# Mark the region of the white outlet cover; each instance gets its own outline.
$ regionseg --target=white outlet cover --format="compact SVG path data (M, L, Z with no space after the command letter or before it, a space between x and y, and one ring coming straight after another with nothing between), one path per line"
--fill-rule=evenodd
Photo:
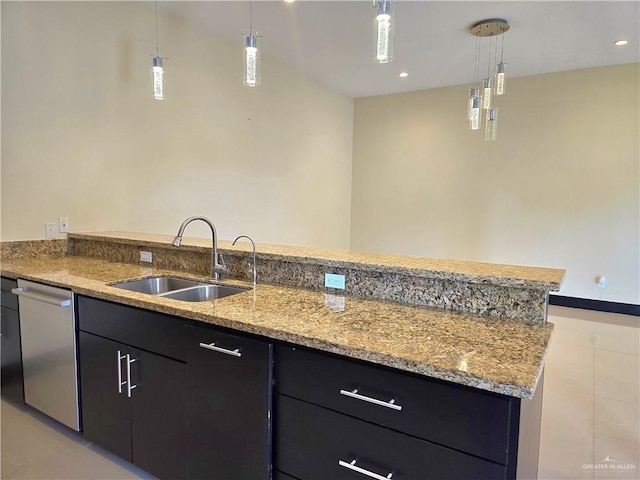
M55 228L55 224L53 223L46 223L45 226L45 237L48 238L54 238L56 235Z

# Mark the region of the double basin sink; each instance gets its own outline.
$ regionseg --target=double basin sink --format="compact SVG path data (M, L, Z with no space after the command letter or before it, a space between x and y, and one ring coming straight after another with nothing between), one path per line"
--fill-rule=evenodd
M213 300L222 298L247 291L249 288L238 287L229 285L206 283L198 281L169 276L159 276L136 280L132 280L111 284L111 286L121 289L189 302L199 302Z

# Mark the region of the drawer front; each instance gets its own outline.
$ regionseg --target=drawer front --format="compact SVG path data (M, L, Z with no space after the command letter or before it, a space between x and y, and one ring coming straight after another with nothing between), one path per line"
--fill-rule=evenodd
M184 361L186 357L186 322L180 318L82 296L78 296L78 324L80 330L91 333L135 347Z
M466 479L505 479L506 467L459 452L304 402L288 397L278 395L276 401L276 418L277 425L275 450L276 454L275 468L302 480L365 480L371 478L385 479L391 472L393 480Z
M296 348L278 346L276 350L276 388L278 392L341 412L449 447L479 456L503 464L507 463L510 415L512 415L511 400L507 397L482 392L436 380L389 370L377 366Z
M1 277L1 293L0 304L4 307L17 311L18 309L18 298L15 294L11 293L12 288L17 288L17 281L9 278Z

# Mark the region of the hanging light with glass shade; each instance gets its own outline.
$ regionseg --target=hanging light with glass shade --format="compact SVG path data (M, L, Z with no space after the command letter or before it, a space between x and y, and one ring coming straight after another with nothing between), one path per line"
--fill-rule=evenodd
M502 95L505 93L506 77L506 68L507 64L503 62L504 50L504 36L501 36L501 57L499 62L496 67L495 94L498 95ZM496 47L497 45L497 39L496 41Z
M153 91L154 99L159 100L164 100L164 81L163 58L159 54L158 27L158 5L156 0L155 5L156 49L156 53L153 59L152 67Z
M393 2L388 0L374 0L373 6L376 10L376 15L374 18L374 28L373 32L374 36L374 62L381 63L387 63L392 61L393 57L393 43L395 27L393 16Z
M249 31L243 33L244 40L243 43L243 85L250 87L255 87L260 85L260 57L258 47L258 37L257 33L253 28L253 2L250 2L250 27Z
M492 76L492 65L497 61L498 36L502 35L511 28L505 19L490 19L477 22L470 29L471 34L476 36L476 47L474 65L474 83L470 90L467 111L467 116L470 130L480 130L480 109L485 113L485 141L495 141L497 137L497 130L498 110L494 105L494 95L503 95L505 91L506 71L503 55L504 51L504 37L502 37L501 57L499 62L494 68L494 72ZM480 47L481 38L487 38L487 75L479 82L478 75L479 67L481 62Z
M469 90L469 95L467 111L467 118L469 122L469 128L472 130L479 130L481 127L481 116L480 114L482 98L480 87L478 83L478 71L479 65L478 61L480 44L478 36L476 40L475 56L474 61L474 81Z

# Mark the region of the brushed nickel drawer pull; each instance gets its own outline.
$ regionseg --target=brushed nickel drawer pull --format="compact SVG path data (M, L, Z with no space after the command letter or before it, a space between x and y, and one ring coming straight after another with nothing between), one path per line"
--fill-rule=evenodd
M356 389L350 391L341 389L339 394L343 395L360 400L389 408L399 411L402 410L402 406L395 404L395 399L392 399L387 402L366 396L356 393L359 391Z
M121 350L118 350L117 353L118 369L117 367L118 377L118 393L122 395L122 386L126 384L127 382L122 380L122 371L121 364L122 360L126 358L126 356L121 354Z
M132 359L129 353L126 354L127 368L127 394L128 398L132 398L132 390L136 388L138 386L131 383L131 364L137 361L137 359Z
M209 344L201 343L199 345L200 347L215 351L221 353L234 356L237 357L241 357L240 349L230 350L215 346L215 342L214 344L213 342Z
M391 480L392 478L393 472L390 472L387 476L383 476L370 471L356 465L356 458L349 463L339 459L339 465L343 467L364 475L378 480Z

